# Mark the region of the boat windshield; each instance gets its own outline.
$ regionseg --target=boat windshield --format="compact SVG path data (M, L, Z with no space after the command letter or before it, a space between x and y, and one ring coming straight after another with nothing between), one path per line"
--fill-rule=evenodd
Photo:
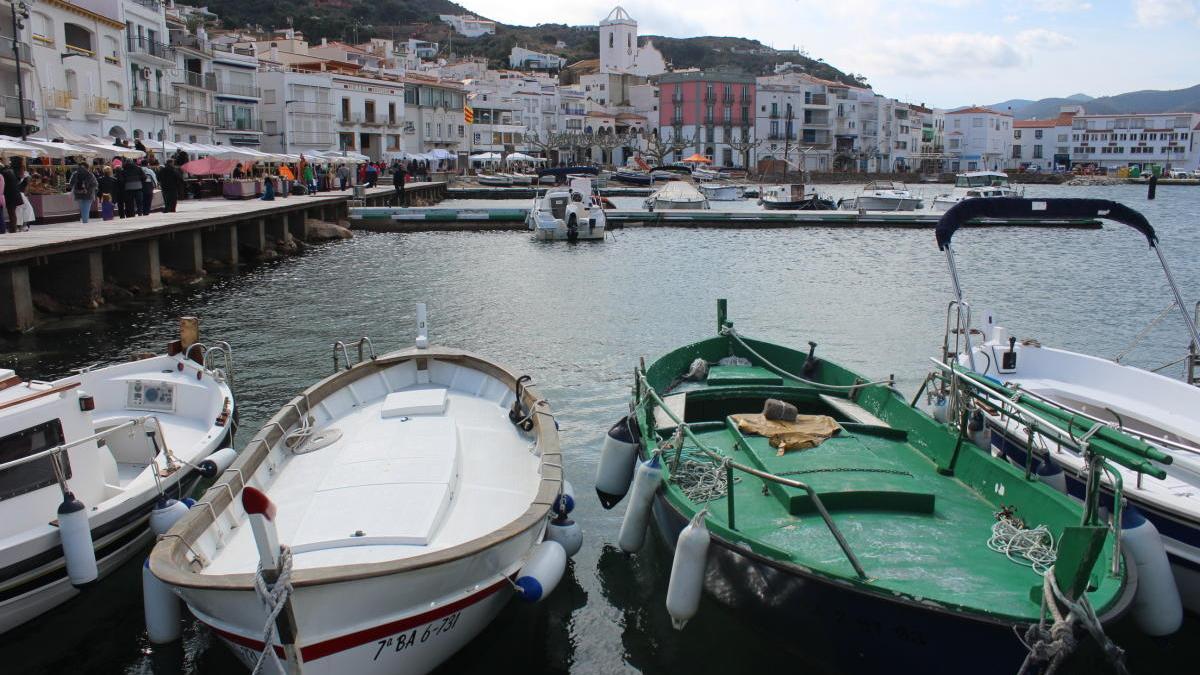
M956 183L956 187L980 187L1009 186L1008 177L1003 174L985 174L969 175L965 174L957 176Z

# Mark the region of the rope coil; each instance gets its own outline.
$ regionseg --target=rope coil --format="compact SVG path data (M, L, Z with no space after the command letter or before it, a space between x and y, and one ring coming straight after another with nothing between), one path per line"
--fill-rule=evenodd
M1002 511L992 528L991 535L987 542L988 549L1003 554L1012 562L1030 567L1039 575L1045 576L1055 563L1057 554L1053 536L1043 524L1031 529L1023 528L1021 523L1006 513Z

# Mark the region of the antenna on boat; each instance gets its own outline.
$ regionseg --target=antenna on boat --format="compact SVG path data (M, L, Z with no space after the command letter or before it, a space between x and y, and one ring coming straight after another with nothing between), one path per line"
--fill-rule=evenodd
M424 349L428 348L429 344L427 328L427 319L426 304L419 301L416 305L417 333L415 342L417 349Z

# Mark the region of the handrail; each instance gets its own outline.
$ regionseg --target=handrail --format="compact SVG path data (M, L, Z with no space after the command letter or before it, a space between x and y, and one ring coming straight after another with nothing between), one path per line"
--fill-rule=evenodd
M852 393L864 387L878 385L887 385L891 387L895 387L894 376L890 376L887 380L857 383L853 385L835 385L807 379L791 373L772 363L752 348L742 339L741 335L734 330L731 325L727 325L721 329L721 334L732 338L771 371L810 386L839 391L847 391Z
M36 392L1 403L0 404L0 409L16 406L51 394L64 392L80 385L79 381Z
M375 360L377 357L371 341L369 337L363 336L357 340L347 343L340 340L336 341L333 345L334 355L333 354L335 374L340 368L338 357L339 348L345 365L345 369L349 370L352 366L348 351L348 346L352 346L357 347L358 363L361 363L364 359L364 344L369 352L371 360Z
M141 417L127 421L105 430L88 436L41 451L37 453L3 463L0 463L0 472L54 455L60 454L71 448L104 438L117 431L145 424L149 417Z
M224 367L223 369L230 385L234 383L234 368L231 345L226 341L217 341L213 347L206 349L203 355L203 366L205 370L214 371L213 364L217 355L223 356Z
M729 457L713 451L703 444L692 432L689 426L677 417L661 398L649 383L644 372L639 368L636 372L642 388L675 423L682 431L697 447L705 455L729 469L736 469L745 473L789 487L805 490L820 514L823 520L857 574L859 578L864 580L868 578L860 563L831 517L817 493L806 483L781 477L734 461ZM727 489L727 498L731 503L734 498L733 486L730 482Z

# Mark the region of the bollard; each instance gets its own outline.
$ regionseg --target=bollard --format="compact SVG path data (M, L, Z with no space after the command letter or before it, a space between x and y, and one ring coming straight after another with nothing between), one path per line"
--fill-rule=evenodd
M1157 189L1158 176L1152 173L1148 182L1148 187L1147 200L1154 200L1156 197L1156 187Z

